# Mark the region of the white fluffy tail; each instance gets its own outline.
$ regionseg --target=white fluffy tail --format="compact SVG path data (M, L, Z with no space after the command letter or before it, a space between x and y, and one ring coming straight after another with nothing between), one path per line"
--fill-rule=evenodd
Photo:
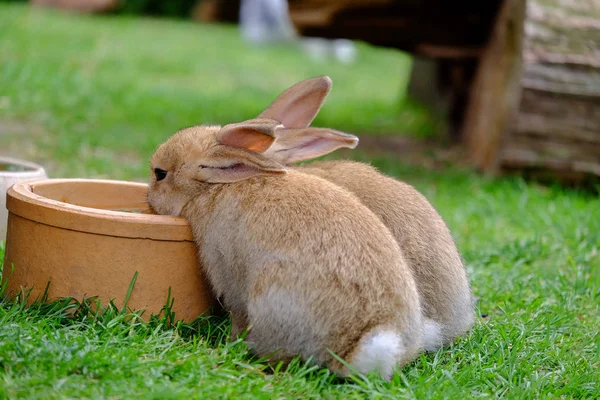
M428 352L436 351L443 346L444 343L441 330L441 325L433 320L427 318L424 320L423 345L423 349Z
M350 363L355 368L362 374L374 371L378 371L382 377L389 380L391 377L395 368L401 360L405 350L402 338L399 334L392 330L378 330L376 329L363 337L357 351Z

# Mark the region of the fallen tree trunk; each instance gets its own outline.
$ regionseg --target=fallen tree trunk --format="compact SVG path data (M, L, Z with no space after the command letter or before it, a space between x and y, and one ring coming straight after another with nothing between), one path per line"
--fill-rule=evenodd
M473 89L473 97L488 98L488 104L474 99L465 128L472 158L479 167L492 172L499 169L527 169L551 172L559 178L576 179L589 175L600 176L600 48L600 0L528 0L522 40L507 40L507 36L500 36L504 43L504 55L519 47L521 53L502 61L494 51L487 56L492 60L486 68L484 58ZM500 30L505 33L516 29L514 19L497 20ZM514 71L519 71L517 88L507 79L501 80L505 87L492 93L501 77L515 77ZM504 106L509 98L518 99L514 109ZM493 37L487 49L499 44ZM516 0L507 0L505 5Z
M600 0L530 0L525 28L522 83L523 91L515 128L508 138L500 156L504 167L536 167L576 175L590 174L600 176L600 48Z

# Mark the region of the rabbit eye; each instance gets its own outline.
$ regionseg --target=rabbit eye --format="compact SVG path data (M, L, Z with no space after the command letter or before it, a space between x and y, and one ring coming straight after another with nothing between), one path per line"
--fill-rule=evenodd
M167 171L163 170L159 168L155 168L154 171L155 176L157 181L160 181L164 179L167 175Z

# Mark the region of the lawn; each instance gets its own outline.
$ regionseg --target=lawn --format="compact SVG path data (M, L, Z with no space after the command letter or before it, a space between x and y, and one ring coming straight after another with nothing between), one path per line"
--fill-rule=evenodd
M72 17L2 4L0 11L0 117L4 120L0 126L0 145L4 145L16 135L26 144L32 158L47 160L51 172L61 176L93 175L119 178L146 177L146 160L169 132L200 123L226 123L254 117L284 89L299 80L327 73L334 81L334 89L315 124L356 132L383 133L405 132L418 136L432 135L433 122L425 111L404 99L411 60L405 54L359 45L358 61L350 67L340 63L315 62L290 45L273 48L252 48L244 45L234 27L196 24L191 22L113 17L102 18Z
M431 200L450 226L468 268L481 317L470 334L434 354L427 354L398 371L390 383L371 376L338 381L326 371L297 362L286 369L273 369L249 355L243 343L226 340L230 321L213 317L186 324L156 319L146 324L135 315L110 308L103 315L93 315L88 308L62 302L28 307L5 301L0 302L0 398L479 398L599 398L600 389L600 336L600 201L597 194L526 182L518 178L487 178L458 167L431 169L408 164L395 155L355 151L353 157L371 162L386 172L413 184ZM316 123L361 134L399 132L419 136L431 134L433 126L425 112L403 99L410 61L405 55L361 45L357 64L314 63L291 48L251 49L244 47L233 27L205 26L188 22L115 17L76 17L0 4L0 154L16 154L47 165L51 176L79 176L146 180L148 158L156 146L176 129L201 122L224 123L254 116L282 89L297 80L326 73L334 78L334 91Z

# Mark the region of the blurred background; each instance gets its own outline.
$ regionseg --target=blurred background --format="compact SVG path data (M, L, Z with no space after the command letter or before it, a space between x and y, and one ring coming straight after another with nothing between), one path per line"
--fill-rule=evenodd
M600 175L600 9L598 0L490 0L485 2L428 0L241 0L55 0L0 1L0 153L43 163L51 176L85 176L146 180L147 159L160 142L181 127L202 123L228 123L254 117L283 90L297 81L320 75L331 75L335 87L315 123L360 135L359 154L386 151L390 157L435 166L450 163L492 173L514 172L578 183Z

